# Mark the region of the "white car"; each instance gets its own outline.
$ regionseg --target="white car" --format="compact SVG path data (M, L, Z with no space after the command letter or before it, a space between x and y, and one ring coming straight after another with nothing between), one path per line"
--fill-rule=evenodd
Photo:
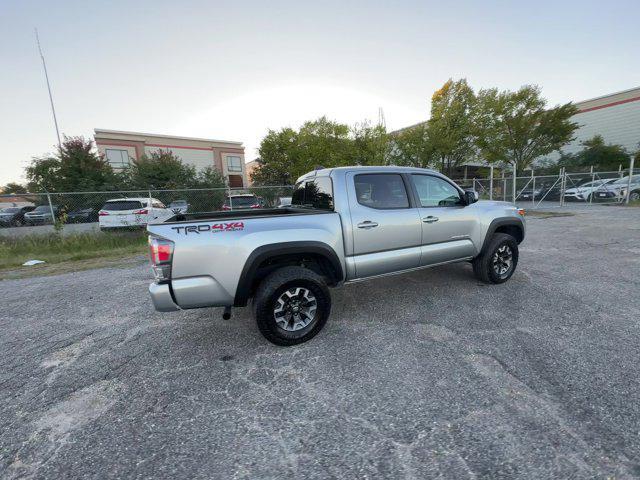
M564 196L566 200L590 201L593 194L599 192L605 192L606 188L605 185L615 182L618 178L614 178L610 179L600 179L588 182L573 188L566 189Z
M602 200L609 200L614 199L617 201L623 201L626 197L626 190L629 183L629 176L625 176L610 183L602 190L600 190L596 193L594 198ZM640 198L640 176L634 174L631 181L631 189L630 200L634 201Z
M174 212L157 199L145 197L121 198L108 200L98 213L99 223L100 230L106 229L138 227L143 227L151 223L160 223L175 215Z

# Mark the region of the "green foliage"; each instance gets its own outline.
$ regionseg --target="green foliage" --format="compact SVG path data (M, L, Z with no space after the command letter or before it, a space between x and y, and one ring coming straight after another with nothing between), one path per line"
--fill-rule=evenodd
M145 232L101 233L90 233L67 235L36 235L16 237L0 237L0 269L16 267L28 260L35 258L43 260L50 264L68 261L117 256L140 253L144 253L147 239Z
M197 174L195 167L185 164L174 154L169 150L163 150L161 149L148 155L143 156L139 159L132 162L129 166L125 168L121 174L122 181L128 189L175 189L193 187L197 182Z
M592 166L597 171L613 171L617 170L621 164L624 168L629 164L630 156L622 146L611 144L605 144L603 137L599 135L595 135L594 137L581 143L583 147L581 151L575 154L563 154L558 162L558 166L564 166L568 171L575 170L587 169Z
M358 124L353 127L328 120L325 116L316 120L305 122L298 131L288 127L277 131L271 129L263 139L259 149L260 161L251 178L256 185L290 185L300 176L320 166L327 168L350 165L369 165L384 164L388 147L387 131L381 126L372 126L367 123Z
M389 149L389 137L384 126L380 125L372 126L368 121L355 125L350 129L353 153L352 152L353 164L358 165L385 165Z
M531 165L534 159L558 150L572 139L572 135L579 125L569 120L578 110L571 102L551 109L546 109L546 100L541 96L540 89L536 86L525 86L514 92L492 89L482 90L478 93L476 107L474 111L474 123L475 143L486 160L493 163L516 163L518 169L521 170Z
M197 174L195 187L196 186L199 188L222 188L226 186L225 178L219 170L212 166L208 166L203 169Z
M65 137L63 142L56 155L33 158L31 164L26 168L25 172L28 182L29 190L38 192L43 191L91 191L114 190L118 185L118 180L108 163L98 156L93 149L93 144L91 140L87 140L82 137Z
M407 166L426 168L433 166L436 160L435 151L429 137L428 127L426 123L422 123L417 125L409 127L398 132L393 135L388 155L388 164Z
M57 157L48 156L44 157L34 157L29 165L25 169L25 175L28 181L28 189L32 192L38 192L55 191L59 185L59 177L60 161Z
M475 94L465 79L454 81L450 79L432 95L431 114L428 124L427 138L434 155L439 161L440 170L445 173L450 174L452 169L473 157L475 152L472 128L473 123L471 113L475 106Z
M27 188L23 185L14 182L10 182L5 185L5 186L0 188L0 192L4 194L16 194L27 193Z

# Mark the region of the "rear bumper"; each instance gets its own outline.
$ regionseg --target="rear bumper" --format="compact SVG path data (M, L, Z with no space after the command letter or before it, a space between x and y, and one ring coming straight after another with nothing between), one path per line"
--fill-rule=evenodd
M169 284L164 284L152 283L149 287L149 292L156 310L163 312L194 308L230 306L234 305L234 298L213 278L209 276L198 276L171 280L171 289Z
M168 284L161 284L153 283L149 285L149 292L154 306L157 311L163 312L176 311L181 309L174 303Z

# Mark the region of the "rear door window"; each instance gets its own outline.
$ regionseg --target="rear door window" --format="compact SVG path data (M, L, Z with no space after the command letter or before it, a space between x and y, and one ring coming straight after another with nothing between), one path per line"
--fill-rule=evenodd
M316 177L299 182L295 187L292 197L291 206L310 208L325 210L334 210L332 180L328 177Z
M400 174L359 174L354 177L356 194L358 203L365 206L378 209L388 209L409 208L409 202L406 188L403 180Z
M142 203L139 201L115 201L113 202L107 202L102 209L106 211L119 211L136 210L142 208Z

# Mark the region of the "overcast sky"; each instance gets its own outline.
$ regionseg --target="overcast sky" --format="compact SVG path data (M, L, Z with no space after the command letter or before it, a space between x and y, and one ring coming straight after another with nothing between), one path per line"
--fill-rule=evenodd
M491 87L514 89L531 82L540 85L551 104L581 100L640 86L640 3L636 1L498 1L314 2L170 1L0 1L0 183L23 180L22 170L32 157L52 151L56 141L46 87L34 37L34 27L38 27L47 63L61 131L68 135L92 135L93 128L101 128L244 141L247 161L255 158L258 144L268 129L294 126L322 115L347 123L378 118L378 108L383 107L388 129L397 129L427 118L431 93L449 78L466 77L474 88Z

